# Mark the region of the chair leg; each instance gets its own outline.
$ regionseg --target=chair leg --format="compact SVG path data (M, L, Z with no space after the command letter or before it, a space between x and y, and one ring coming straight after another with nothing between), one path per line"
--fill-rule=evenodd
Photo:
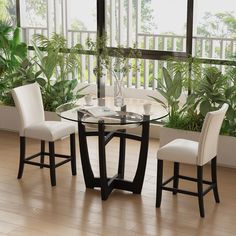
M51 184L52 186L56 186L56 176L55 167L56 169L55 164L55 149L54 142L49 142L49 156L50 168L50 172Z
M204 209L203 192L203 166L197 166L197 179L198 195L198 200L199 204L200 216L203 217L205 216Z
M77 174L76 165L76 154L75 139L75 133L74 133L70 135L70 147L71 163L71 167L72 175L76 175Z
M178 178L179 174L179 164L178 162L174 162L174 177L173 184L173 188L177 189L179 184L179 176ZM173 190L173 194L175 195L177 194L177 190Z
M158 160L157 167L157 179L156 194L156 207L159 208L161 204L162 194L162 187L163 171L163 160Z
M25 137L20 137L20 157L19 166L17 178L20 179L22 178L24 167L25 153L26 145L26 141Z
M211 162L211 169L212 181L215 185L215 187L213 189L214 196L216 203L219 203L220 201L218 192L217 177L217 157L216 157L212 159Z
M41 167L40 165L41 170L44 166L43 167L44 162L44 158L45 148L45 141L43 140L41 140L41 150L40 161Z

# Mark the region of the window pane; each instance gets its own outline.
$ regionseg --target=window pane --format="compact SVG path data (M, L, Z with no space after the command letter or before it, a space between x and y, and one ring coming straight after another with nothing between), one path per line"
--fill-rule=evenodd
M50 38L54 32L63 35L66 40L68 49L78 43L85 45L86 40L88 37L95 40L97 23L96 22L96 12L97 8L96 6L97 0L24 0L20 0L21 6L21 19L23 30L24 41L29 45L32 45L32 39L34 34L41 34ZM93 74L93 68L96 63L94 56L86 55L81 55L81 69L79 74L77 69L73 76L83 82L87 81L90 83L95 81L95 77ZM30 50L29 54L34 57L34 52Z
M236 0L199 0L195 1L194 22L194 28L193 51L193 55L200 57L210 58L225 59L229 58L236 53L236 40L235 42L236 34Z
M97 24L97 7L96 0L67 0L68 18L68 39L72 45L76 44L78 42L83 43L81 44L85 45L86 39L89 38L95 40L96 36Z
M96 23L96 18L97 12L96 14L97 9L96 8L96 0L85 0L87 1L81 0L68 0L68 19L69 29L78 30L83 30L96 31L97 24Z
M187 2L187 0L180 0L176 1L170 0L106 0L106 29L108 33L109 45L114 46L121 45L130 47L136 44L139 48L156 50L177 51L185 51L186 37Z
M0 0L0 20L6 21L10 21L13 25L16 25L16 1L14 0Z
M47 0L22 0L21 2L20 0L21 8L21 17L22 27L46 27L47 25Z
M85 0L87 1L79 0L21 0L21 18L22 26L24 29L25 41L30 45L33 34L42 34L46 36L51 36L53 32L61 34L68 40L68 46L74 45L79 42L84 43L87 37L94 38L96 35L96 29L97 25L96 20L96 0Z

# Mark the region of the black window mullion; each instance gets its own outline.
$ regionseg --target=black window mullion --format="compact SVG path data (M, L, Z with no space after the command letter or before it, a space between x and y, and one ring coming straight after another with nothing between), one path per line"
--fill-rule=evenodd
M105 0L97 0L97 37L100 38L104 36L105 30ZM100 77L98 73L97 78L97 94L98 98L100 98L105 97L105 79ZM100 63L99 56L98 54L97 60L97 64L98 68L100 67Z
M16 21L17 27L21 27L21 17L20 4L20 0L16 0Z
M192 56L192 48L193 32L193 22L194 6L194 0L188 0L187 9L187 29L186 38L187 36L186 41L186 50L187 56Z

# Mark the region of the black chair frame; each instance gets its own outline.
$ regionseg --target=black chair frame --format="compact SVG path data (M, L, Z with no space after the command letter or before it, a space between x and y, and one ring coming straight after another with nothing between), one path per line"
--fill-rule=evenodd
M198 202L199 206L200 216L203 217L205 216L204 205L203 197L211 190L213 190L214 196L216 203L220 202L218 191L217 182L217 157L214 157L211 161L211 175L212 181L203 180L203 166L197 166L197 178L194 178L182 175L179 174L179 164L178 162L174 162L174 175L170 178L163 182L163 160L158 160L157 167L157 177L156 200L156 207L159 208L161 204L162 194L162 190L170 191L175 195L178 193L180 193L198 197ZM179 183L179 179L182 179L195 182L197 183L197 187L198 191L197 192L193 192L178 188ZM166 185L170 183L172 180L173 182L173 187L167 187ZM204 184L209 185L205 190L203 190L203 186Z
M71 167L72 175L76 175L77 174L76 165L76 156L75 137L75 133L74 133L70 135L70 155L58 154L55 153L55 143L53 142L48 142L49 144L49 152L45 152L45 141L41 139L41 150L40 152L28 157L24 156L26 155L26 137L21 136L20 139L20 158L18 174L17 178L20 179L22 178L24 168L24 164L28 164L38 166L41 168L48 168L50 169L50 173L51 185L54 186L56 185L56 173L55 169L60 166L67 163L67 162L71 162ZM62 158L66 160L61 161L56 164L55 161L55 157ZM45 156L49 156L49 164L45 164L44 162L44 158ZM36 158L36 157L40 156L40 162L32 161L32 159Z

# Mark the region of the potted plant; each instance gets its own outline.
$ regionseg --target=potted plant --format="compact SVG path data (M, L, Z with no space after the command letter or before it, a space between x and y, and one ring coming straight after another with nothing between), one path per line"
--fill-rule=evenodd
M231 67L226 73L226 78L228 82L227 86L224 92L225 99L226 101L229 105L228 112L227 110L225 122L223 124L223 131L224 133L228 133L231 137L232 136L236 137L236 69L235 67Z
M0 21L0 129L18 130L18 124L16 116L16 110L12 107L13 103L10 92L13 88L19 84L19 79L12 76L12 72L13 73L21 67L27 55L27 45L21 41L21 31L19 27L15 28L9 23L4 21Z
M80 58L77 51L82 49L82 45L78 44L71 48L68 52L66 46L66 41L64 37L58 34L54 33L50 39L42 35L34 35L34 39L33 43L36 57L34 59L40 70L37 73L42 75L41 78L37 78L37 81L41 86L42 93L44 105L45 110L54 112L56 108L60 105L64 103L70 102L77 99L82 97L81 91L87 87L87 86L77 89L78 81L75 77L73 80L74 74L76 69L80 69ZM72 79L68 79L71 74ZM40 50L41 46L44 50Z
M20 28L16 28L12 27L10 23L2 21L0 21L0 100L2 104L8 105L12 105L12 101L9 97L9 93L16 83L16 78L11 77L11 74L21 66L23 61L26 59L27 53L27 45L21 42L21 32Z
M229 135L231 130L226 129L226 122L229 129L229 120L231 117L231 124L234 123L232 110L233 110L235 102L235 97L233 92L233 85L228 88L227 76L222 74L216 67L209 67L204 69L202 78L193 86L192 94L188 96L185 103L181 106L179 106L180 100L179 92L175 93L181 89L181 82L177 83L178 79L177 71L173 78L172 78L166 69L163 69L164 83L159 84L158 90L165 99L164 103L155 98L154 99L170 109L169 118L164 122L164 126L160 131L160 142L161 146L177 138L184 138L197 141L198 140L202 125L207 111L215 110L225 102L229 103L231 108L228 112L221 133ZM234 156L231 151L236 145L236 138L227 136L222 136L221 134L219 142L219 163L228 166L236 166L236 162Z
M18 119L17 113L14 107L11 107L14 105L10 91L14 88L29 83L38 82L41 86L43 100L45 109L48 112L45 112L46 119L61 119L54 113L56 107L64 103L69 102L82 96L81 92L85 87L78 89L77 87L78 83L77 79L68 80L68 75L73 74L76 66L79 65L79 59L77 50L82 48L79 44L74 47L68 52L66 49L66 41L62 36L55 34L49 39L43 36L39 35L34 36L34 41L35 57L27 59L22 56L22 58L16 58L20 61L15 62L14 58L12 63L16 67L8 67L12 69L3 72L0 82L0 99L2 103L9 106L3 106L0 125L0 129L5 129L14 131L18 130ZM14 47L11 47L13 51L8 53L14 55ZM25 47L27 53L27 48L25 44L21 44Z

